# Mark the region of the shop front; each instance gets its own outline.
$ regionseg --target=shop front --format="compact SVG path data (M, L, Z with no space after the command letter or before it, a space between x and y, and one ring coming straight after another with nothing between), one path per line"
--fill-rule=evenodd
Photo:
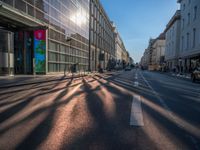
M29 16L24 15L12 9L6 5L1 5L0 10L0 39L0 75L17 75L42 74L46 74L46 54L47 46L46 41L47 27L42 23Z
M11 31L4 29L0 28L0 38L1 36L0 43L0 75L7 75L36 74L45 74L46 72L46 30L41 29L33 30L29 30Z

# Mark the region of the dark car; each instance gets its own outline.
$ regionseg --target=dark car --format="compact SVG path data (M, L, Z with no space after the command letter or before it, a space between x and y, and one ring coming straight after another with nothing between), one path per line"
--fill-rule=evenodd
M131 67L129 66L128 65L125 69L125 71L131 71Z
M197 68L192 72L191 77L192 81L195 82L196 80L200 80L200 67L198 68Z

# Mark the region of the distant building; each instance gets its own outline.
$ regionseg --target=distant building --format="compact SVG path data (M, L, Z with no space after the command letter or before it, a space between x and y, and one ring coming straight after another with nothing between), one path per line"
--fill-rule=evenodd
M155 39L152 39L152 37L149 41L148 47L146 48L143 54L143 59L141 61L142 66L144 69L148 69L149 67L152 63L152 56L153 46L152 48L153 44L153 43Z
M113 23L111 22L104 9L99 0L90 0L90 9L91 13L90 18L90 41L89 41L91 46L90 47L90 69L93 70L97 70L99 63L103 69L106 69L108 64L109 60L114 59L115 59L115 36Z
M122 65L123 58L123 54L126 50L124 45L123 42L123 41L120 35L116 29L115 30L115 46L116 52L115 50L116 54L115 54L118 65Z
M198 0L178 0L178 3L180 3L181 13L181 32L180 41L181 39L180 46L180 53L179 64L182 72L188 72L194 69L195 67L200 66L200 20L200 1Z
M129 57L129 64L132 65L134 64L134 61L132 57Z
M149 42L148 48L146 49L145 50L141 59L141 63L140 61L141 66L145 69L154 70L160 70L164 63L165 45L165 34L163 33L161 34L160 34L158 38L154 39L150 39Z
M148 66L152 69L149 70L160 70L164 62L165 52L165 34L163 33L156 39L155 39L152 45L152 51L151 60L151 64Z
M177 10L176 12L167 25L165 30L166 38L165 58L166 64L168 68L172 71L174 69L178 70L179 63L180 41L181 21L180 10Z

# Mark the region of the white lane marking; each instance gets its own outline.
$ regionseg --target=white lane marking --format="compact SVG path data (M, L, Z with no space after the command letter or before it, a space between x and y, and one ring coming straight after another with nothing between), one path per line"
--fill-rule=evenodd
M152 91L157 98L163 106L172 120L176 123L179 128L185 129L184 124L183 126L180 122L179 123L173 115L172 111L160 96L152 87L149 83L144 77L141 72L140 74L141 76L147 85ZM193 136L189 135L185 135L186 137L189 136L191 140L191 142L196 146L194 147L198 149L196 150L199 150L200 149L197 143L198 143L197 141Z
M130 121L130 126L144 126L143 116L142 112L141 103L141 97L137 95L134 95L133 97L131 110Z
M138 87L139 86L139 82L137 81L135 81L134 84L135 87Z
M119 82L126 85L131 86L133 85L130 83L128 83L124 81L118 79L114 79L114 81Z
M152 87L149 83L144 77L141 73L141 76L147 85L152 91L157 98L164 107L168 112L168 113L171 117L172 115L171 111L172 112L171 110L160 96Z
M138 78L137 74L135 77L136 81Z
M104 78L107 79L111 77L112 76L106 75L100 75Z

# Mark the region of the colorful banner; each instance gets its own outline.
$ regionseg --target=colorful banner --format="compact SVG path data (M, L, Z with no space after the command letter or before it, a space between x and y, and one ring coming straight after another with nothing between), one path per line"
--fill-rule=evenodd
M34 49L35 65L35 72L38 73L45 73L46 71L46 30L35 30L34 33Z

